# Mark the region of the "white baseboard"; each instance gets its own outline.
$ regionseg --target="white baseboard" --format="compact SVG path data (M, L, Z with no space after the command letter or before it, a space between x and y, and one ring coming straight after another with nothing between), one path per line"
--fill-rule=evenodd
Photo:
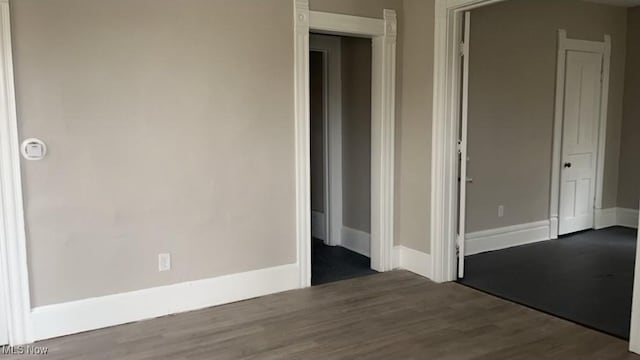
M549 219L536 222L480 231L466 234L465 239L465 255L471 255L489 251L493 251L536 242L548 240L551 238L550 223Z
M341 233L341 246L365 256L370 257L370 234L365 232L344 226L343 225Z
M299 270L296 264L286 265L195 281L187 282L123 293L34 308L31 314L31 322L33 326L33 340L40 340L137 321L177 313L195 310L270 294L299 288Z
M311 223L312 237L322 240L326 241L326 218L325 214L317 211L311 211Z
M432 279L432 266L431 255L409 248L402 246L394 246L393 262L394 268L404 269L427 278Z
M619 208L615 208L617 209L616 213L617 225L632 228L638 228L639 220L639 210L633 209Z
M559 220L557 216L552 216L550 219L549 223L550 229L549 228L550 233L549 235L550 239L558 239L559 237L559 233L558 235L559 229Z
M600 229L615 226L620 226L632 228L638 228L639 211L635 209L631 209L615 207L616 208L597 209L595 210L594 229Z
M601 229L618 225L617 217L618 209L616 208L608 208L606 209L595 209L594 216L594 229Z

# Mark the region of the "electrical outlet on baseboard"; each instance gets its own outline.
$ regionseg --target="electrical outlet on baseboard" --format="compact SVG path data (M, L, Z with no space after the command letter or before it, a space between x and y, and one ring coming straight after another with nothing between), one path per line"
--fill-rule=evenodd
M158 255L158 270L159 272L168 271L171 269L171 255L168 253L162 253Z
M498 217L500 218L504 216L504 205L499 205L498 208Z

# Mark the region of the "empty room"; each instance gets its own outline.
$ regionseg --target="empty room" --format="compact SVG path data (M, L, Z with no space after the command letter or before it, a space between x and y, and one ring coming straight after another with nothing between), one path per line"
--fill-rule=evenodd
M640 174L638 156L640 133L640 0L0 0L0 359L640 359L640 275L637 234Z
M637 130L638 58L640 8L580 1L545 2L530 0L512 0L467 12L468 56L466 138L465 215L465 258L460 283L625 339L629 339L638 219L638 196L640 189L634 160L640 135Z

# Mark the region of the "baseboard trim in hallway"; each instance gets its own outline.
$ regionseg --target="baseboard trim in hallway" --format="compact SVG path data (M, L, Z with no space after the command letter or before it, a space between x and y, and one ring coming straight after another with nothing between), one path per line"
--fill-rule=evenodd
M504 227L474 232L466 234L465 239L465 255L472 255L484 252L499 250L511 247L534 243L550 239L550 220L543 220L535 222Z

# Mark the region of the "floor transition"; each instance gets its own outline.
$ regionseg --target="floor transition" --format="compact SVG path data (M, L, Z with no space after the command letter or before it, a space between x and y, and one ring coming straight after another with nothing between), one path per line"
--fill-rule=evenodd
M629 339L633 280L636 249L636 230L622 227L614 227L606 229L586 231L565 236L558 239L469 256L465 262L465 278L459 282L474 288L578 323L625 339Z
M312 258L312 285L316 285L358 277L378 273L370 268L370 259L367 257L339 246L326 246L323 241L318 239L313 239Z
M456 283L436 284L416 275L403 271L392 271L258 298L211 308L44 341L36 344L50 348L46 360L113 359L125 360L142 359L180 359L184 360L213 359L474 359L498 360L503 359L640 359L627 352L628 343L612 336L494 297ZM27 355L1 357L8 360L29 359Z

